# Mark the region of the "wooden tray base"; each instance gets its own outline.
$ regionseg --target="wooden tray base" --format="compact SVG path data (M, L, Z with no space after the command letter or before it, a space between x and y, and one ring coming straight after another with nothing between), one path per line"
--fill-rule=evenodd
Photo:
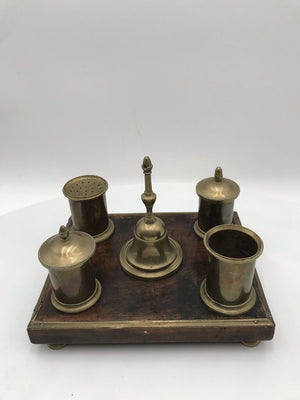
M264 295L257 273L255 273L253 286L256 292L257 298L255 306L243 316L227 317L209 310L203 303L199 294L200 285L206 275L208 265L206 251L200 238L196 236L193 226L197 217L197 213L157 213L167 226L169 236L179 242L183 251L183 263L179 270L172 276L156 281L144 281L127 276L120 266L119 255L123 244L131 238L136 223L143 214L115 214L109 215L115 226L115 231L111 238L104 242L98 244L93 260L96 276L102 286L102 296L94 306L83 312L75 314L65 314L55 309L51 303L52 287L48 277L27 328L29 337L32 343L61 345L70 344L138 343L181 343L204 342L242 342L247 345L253 345L264 340L271 340L274 334L275 325ZM236 212L233 223L240 223Z

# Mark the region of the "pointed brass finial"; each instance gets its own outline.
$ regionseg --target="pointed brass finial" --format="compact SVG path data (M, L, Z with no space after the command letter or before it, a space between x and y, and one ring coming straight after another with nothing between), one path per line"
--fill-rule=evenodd
M223 178L223 172L221 167L219 166L215 169L215 173L214 177L216 182L221 182Z
M145 204L147 212L147 218L149 219L153 219L153 211L152 213L153 206L156 200L156 194L153 192L152 187L151 175L153 166L151 162L150 157L146 156L143 161L142 168L144 173L145 179L145 190L141 197L144 204Z
M62 240L66 240L68 238L69 234L69 230L66 226L62 225L61 224L59 231L59 235Z
M134 237L123 246L120 255L120 260L123 270L131 276L143 279L159 279L170 275L177 271L181 264L182 260L182 251L180 246L175 240L168 237L166 228L164 223L161 219L154 215L152 210L156 199L156 195L152 189L151 175L153 166L149 157L145 157L142 166L145 178L145 190L141 197L147 211L146 215L137 222L134 232Z

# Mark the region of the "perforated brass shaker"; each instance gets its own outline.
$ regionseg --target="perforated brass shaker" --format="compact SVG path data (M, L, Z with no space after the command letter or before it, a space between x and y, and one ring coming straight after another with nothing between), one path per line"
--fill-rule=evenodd
M114 226L112 220L108 218L106 200L105 194L108 188L108 184L106 180L98 176L92 175L84 175L72 179L65 184L63 188L63 194L68 198L71 211L71 229L88 233L94 237L96 243L106 240L113 234Z
M151 175L152 171L152 164L149 157L145 157L142 166L145 178L145 190L141 197L147 211L146 215L137 222L134 232L134 237L130 240L122 247L120 255L120 262L122 267L125 272L134 277L144 279L159 279L170 275L177 271L182 262L182 250L179 244L173 239L168 237L167 230L163 221L152 213L152 209L157 196L152 189Z
M196 186L196 192L199 197L199 207L198 218L195 222L194 226L194 230L197 235L203 239L205 232L215 226L223 224L231 224L233 215L234 201L238 196L240 192L239 186L233 181L229 179L223 178L222 167L217 167L215 171L214 177L203 179Z
M239 225L229 224L217 226L211 229L205 234L203 242L209 256L209 266L207 275L200 287L200 295L205 304L211 309L219 313L232 316L242 314L250 310L254 305L256 301L256 295L255 290L252 285L254 276L256 259L263 253L263 243L260 237L248 228Z
M44 242L39 249L38 256L42 265L48 269L53 289L51 297L51 302L55 308L66 313L75 313L83 311L89 308L96 303L101 294L101 284L96 278L90 261L95 251L96 245L95 240L87 233L78 231L70 232L65 226L61 226L58 234L51 237Z

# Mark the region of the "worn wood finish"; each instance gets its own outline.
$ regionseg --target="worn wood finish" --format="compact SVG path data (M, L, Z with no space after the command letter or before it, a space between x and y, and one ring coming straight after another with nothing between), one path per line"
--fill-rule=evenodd
M160 343L193 342L232 342L269 340L273 337L275 326L257 274L255 274L254 285L257 295L256 306L246 314L236 317L228 317L212 312L202 303L199 292L200 285L208 269L207 254L201 239L194 234L193 225L197 217L197 213L163 213L158 215L165 221L169 236L180 242L183 252L183 263L179 271L172 276L158 281L146 281L138 280L126 275L120 267L119 256L122 245L132 237L135 224L142 215L136 214L115 214L109 215L115 225L115 232L110 239L97 245L97 249L92 261L103 291L100 300L89 310L76 314L65 314L53 308L50 299L52 288L48 278L45 284L28 327L28 333L32 343L90 344L95 343ZM239 224L238 215L234 214L234 222Z

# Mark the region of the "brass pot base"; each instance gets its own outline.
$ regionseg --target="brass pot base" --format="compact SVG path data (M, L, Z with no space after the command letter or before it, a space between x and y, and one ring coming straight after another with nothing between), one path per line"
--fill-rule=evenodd
M96 284L96 286L94 292L89 298L82 302L74 304L67 304L60 301L56 298L54 291L52 291L51 298L52 305L57 309L65 313L78 313L86 310L93 306L98 300L100 297L102 292L102 288L100 282L96 279L95 278Z
M106 230L100 234L98 235L93 236L93 239L94 237L96 243L99 243L104 241L110 238L112 235L114 231L114 225L112 220L110 218L109 220L109 224Z
M110 238L114 232L114 225L113 221L109 218L109 223L107 229L101 233L97 235L92 236L97 244L104 241ZM75 231L74 226L71 222L70 229L70 231ZM69 220L70 222L71 220L72 222L71 216Z
M205 234L205 232L201 229L200 228L198 222L198 220L196 220L194 224L194 231L197 236L203 239L203 238Z
M169 237L169 242L174 248L176 255L175 259L171 264L164 268L159 270L153 271L149 270L149 271L139 269L132 265L127 261L127 252L131 245L134 239L129 240L122 248L120 254L120 262L123 270L129 275L133 277L142 279L153 280L159 279L167 277L171 275L177 271L181 265L183 257L182 252L181 246L173 239Z
M235 305L225 305L218 302L212 299L207 292L206 285L206 279L204 279L200 287L200 296L203 301L207 307L214 311L224 315L231 316L237 316L245 313L252 309L255 304L256 300L256 293L254 288L252 286L249 297L247 301L241 304Z

